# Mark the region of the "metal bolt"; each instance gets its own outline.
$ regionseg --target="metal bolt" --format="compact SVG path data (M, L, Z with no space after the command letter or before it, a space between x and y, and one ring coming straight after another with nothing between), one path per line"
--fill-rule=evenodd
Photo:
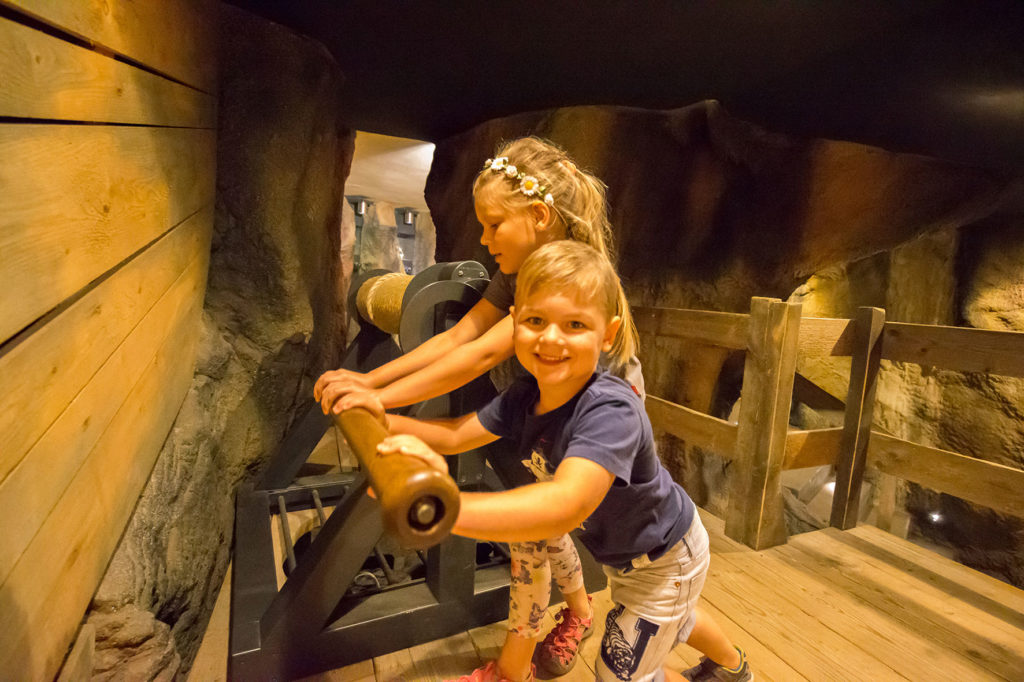
M433 523L436 517L436 507L433 500L428 498L421 498L414 503L413 507L410 511L410 517L415 524L422 526L428 526Z

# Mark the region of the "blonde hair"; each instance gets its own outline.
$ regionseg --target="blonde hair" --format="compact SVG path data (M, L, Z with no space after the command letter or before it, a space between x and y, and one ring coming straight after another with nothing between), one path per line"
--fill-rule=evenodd
M622 367L636 352L636 333L629 307L621 282L608 259L593 247L573 240L557 240L540 247L527 257L518 273L515 297L515 304L518 309L526 299L542 291L574 294L579 299L596 302L609 320L615 316L620 316L622 323L617 331L608 355L614 367Z
M577 167L565 151L548 141L535 137L525 137L501 144L494 157L505 157L522 173L536 177L553 199L552 212L555 225L564 228L566 237L589 245L614 262L612 233L607 211L607 204L604 183L590 172ZM480 191L487 187L509 209L525 208L542 198L527 196L518 191L519 181L509 178L506 174L485 169L478 174L473 184L473 195L477 196Z
M564 227L566 239L587 245L607 263L617 289L618 303L613 314L622 317L622 324L611 353L612 362L617 366L624 365L635 352L638 345L638 337L624 292L612 266L615 261L612 232L608 216L605 184L589 171L578 168L566 152L552 142L536 137L524 137L501 144L494 157L505 157L522 173L536 177L553 198L552 211L556 225ZM487 187L510 210L524 210L540 198L527 196L519 191L519 182L500 172L485 169L478 174L473 185L474 196ZM570 269L567 281L583 295L589 290L576 287ZM522 268L517 281L517 301L523 281ZM562 267L555 258L551 267Z

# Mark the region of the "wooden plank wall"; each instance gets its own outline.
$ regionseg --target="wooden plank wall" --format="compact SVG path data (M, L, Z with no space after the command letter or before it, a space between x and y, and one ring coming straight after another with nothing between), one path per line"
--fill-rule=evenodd
M216 90L215 7L209 0L0 0L0 312L0 634L0 669L5 679L52 680L59 670L192 379L209 256L215 181Z

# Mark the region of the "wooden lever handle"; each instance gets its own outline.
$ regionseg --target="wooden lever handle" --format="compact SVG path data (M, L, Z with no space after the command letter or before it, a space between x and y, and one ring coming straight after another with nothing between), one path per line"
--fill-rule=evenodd
M347 440L367 476L380 504L385 529L407 548L422 549L436 545L448 535L458 515L460 499L458 487L450 476L431 467L419 458L403 455L379 455L377 445L390 434L381 423L368 411L362 408L352 408L335 417L336 422Z

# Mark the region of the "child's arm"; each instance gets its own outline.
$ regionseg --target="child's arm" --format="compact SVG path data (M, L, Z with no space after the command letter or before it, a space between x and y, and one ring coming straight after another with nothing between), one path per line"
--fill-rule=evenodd
M540 482L497 493L462 493L460 513L452 532L464 536L484 540L507 542L521 542L553 537L567 533L580 526L598 507L614 481L614 476L595 462L578 457L563 459L551 481Z
M513 324L511 316L506 315L478 338L461 346L418 371L380 389L379 396L385 406L389 408L412 404L450 392L476 378L513 354Z
M324 389L332 383L340 383L351 386L350 390L363 390L381 387L410 374L445 356L458 347L478 338L508 314L485 299L475 304L452 328L430 338L408 353L365 374L342 369L326 372L319 377L314 386L314 398L321 402Z
M600 504L614 481L614 475L595 462L579 457L568 457L560 464L551 481L540 482L501 492L491 493L461 493L460 514L451 532L464 536L484 540L507 542L532 541L564 534L580 526ZM385 439L377 448L383 454L397 453L416 456L443 472L448 472L445 459L416 439L401 436Z
M400 444L407 443L409 438L414 436L422 441L435 451L444 454L456 454L496 441L499 437L487 431L474 413L454 418L422 420L396 415L387 415L380 401L372 392L352 393L346 399L351 407L363 407L383 423L390 433L398 434L387 440L394 440ZM447 468L445 464L441 469L446 472ZM396 445L395 451L400 451Z
M513 325L511 317L507 315L478 338L464 344L445 354L427 366L376 391L377 396L387 408L399 407L442 395L464 385L512 355L513 351ZM333 412L338 413L352 406L344 401L345 395L358 388L336 382L323 387L320 399L325 414L333 403Z

